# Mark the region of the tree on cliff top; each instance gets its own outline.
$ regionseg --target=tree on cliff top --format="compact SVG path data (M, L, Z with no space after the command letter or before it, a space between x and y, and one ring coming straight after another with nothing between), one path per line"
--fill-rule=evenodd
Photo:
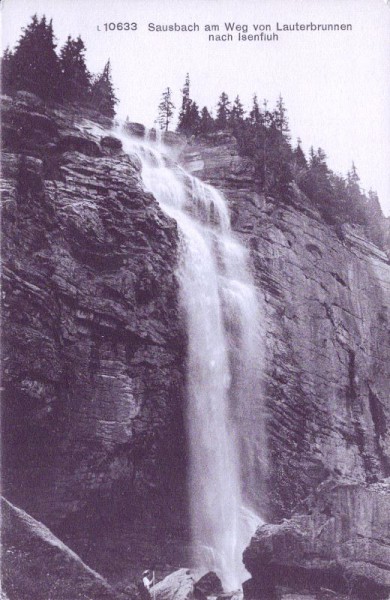
M206 106L205 105L202 109L200 117L199 126L199 133L209 133L213 131L214 127L214 120L210 114Z
M182 91L182 106L180 111L178 120L177 131L186 135L198 133L200 122L200 118L198 105L190 99L190 81L188 73Z
M287 113L282 96L280 94L277 101L275 109L273 113L273 118L276 128L283 134L288 138L289 132L289 128L287 116Z
M59 83L61 75L59 61L55 51L53 28L51 19L48 24L44 15L39 22L37 15L33 15L29 25L23 29L23 33L18 42L14 52L7 55L8 64L7 85L10 90L25 90L36 94L45 100L55 100L60 98Z
M261 112L259 106L257 96L255 93L253 97L253 102L251 111L249 113L249 122L253 125L258 125L262 124L263 120Z
M308 165L305 155L302 149L301 144L302 143L300 138L298 138L297 142L297 146L293 152L294 160L294 165L298 170L301 169L306 169Z
M35 13L28 25L22 29L22 34L14 50L6 49L1 60L2 76L2 88L5 93L12 94L19 90L24 90L34 93L46 101L61 101L65 100L76 101L86 105L91 105L102 113L110 117L115 116L115 105L118 101L115 95L111 79L111 72L110 61L106 64L102 73L95 77L91 86L91 76L86 66L85 55L86 48L80 36L75 40L69 36L60 53L57 57L52 21L47 21L45 15L39 20Z
M60 55L61 78L60 85L62 97L71 101L80 100L78 101L86 100L90 91L91 77L86 66L85 57L85 46L83 41L80 36L76 39L72 39L69 35L67 40L61 50Z
M240 100L239 96L237 95L235 99L231 110L229 116L229 123L235 126L240 126L243 120L245 112L244 109L243 105Z
M1 81L2 93L8 94L12 93L12 66L13 54L11 50L7 47L4 52L1 62Z
M184 85L181 91L182 91L182 105L181 110L179 116L179 123L183 120L188 109L188 106L190 102L190 83L189 74L187 73Z
M163 92L161 101L158 108L158 115L157 120L160 125L160 129L168 131L174 113L173 112L175 107L172 101L171 89L168 86L164 92Z
M218 129L225 129L228 123L230 112L230 108L231 104L229 100L228 95L224 92L221 93L217 107L217 112L216 125Z
M91 105L104 115L111 118L115 116L115 105L117 104L118 100L115 95L111 75L111 69L110 60L108 60L101 74L95 77L91 87Z

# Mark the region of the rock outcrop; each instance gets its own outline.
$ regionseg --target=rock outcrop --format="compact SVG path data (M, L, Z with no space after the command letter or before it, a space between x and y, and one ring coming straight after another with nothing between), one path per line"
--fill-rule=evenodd
M390 307L390 266L386 255L366 240L358 229L347 226L339 233L324 223L305 197L295 188L289 200L275 199L259 194L252 162L238 154L236 142L229 134L220 133L195 140L182 155L182 161L190 171L223 191L230 201L233 227L251 253L252 268L262 305L265 353L264 366L264 398L267 414L267 440L257 438L257 424L250 407L242 407L241 428L248 443L245 465L248 484L247 494L257 508L269 518L287 517L296 505L329 476L372 482L390 475L389 401L390 385L389 313ZM261 445L268 444L268 494L267 507L258 500L267 496L261 486L263 469L258 458L264 455Z
M265 355L263 368L263 396L250 407L240 407L239 423L244 453L243 469L247 500L271 523L290 517L305 498L313 495L319 502L311 507L311 515L304 511L281 525L268 525L258 531L245 555L245 562L254 579L257 594L261 578L264 590L268 574L273 589L276 578L287 578L310 565L320 564L319 571L325 577L330 563L337 565L333 583L349 574L358 581L374 580L370 589L386 589L390 563L388 533L382 532L384 512L390 510L388 496L382 488L379 492L373 484L389 476L390 362L389 330L390 308L390 266L386 254L367 241L360 228L346 225L337 230L327 225L299 189L293 186L289 198L272 198L259 193L253 163L238 153L235 139L227 132L197 138L182 153L182 162L194 174L220 189L229 199L234 230L250 251L253 272L262 305ZM321 513L326 499L314 491L325 481L340 482L331 504L334 514ZM267 440L260 435L258 405L265 405ZM313 531L323 531L314 542L311 537ZM297 547L307 556L299 562ZM376 549L371 563L366 553ZM279 540L284 552L279 553Z
M123 547L105 561L109 567L135 559L143 537L166 539L170 533L186 527L185 457L182 418L185 340L178 310L177 287L175 276L178 237L176 223L162 212L154 198L143 189L139 163L122 152L119 143L107 134L105 121L101 124L63 107L47 109L20 95L14 99L3 97L3 216L2 221L4 358L3 393L4 491L9 499L52 528L54 532L89 559L97 560L93 540L99 540L98 550L114 536L137 530L137 543L127 540ZM154 542L151 554L160 545Z
M115 592L101 576L90 568L72 551L55 536L49 529L22 510L14 506L2 497L1 503L2 523L2 576L3 592L2 599L23 600L74 600L89 598L96 600L127 600L124 596Z
M194 594L195 600L203 600L209 596L217 596L223 593L222 583L220 579L215 572L211 571L202 576L194 585Z
M259 529L244 553L244 563L253 576L250 588L252 592L247 597L261 598L264 589L270 593L283 585L301 589L318 590L330 588L350 596L373 600L378 599L387 599L390 593L390 483L345 485L325 482L315 494L306 500L304 509L278 524L264 525Z

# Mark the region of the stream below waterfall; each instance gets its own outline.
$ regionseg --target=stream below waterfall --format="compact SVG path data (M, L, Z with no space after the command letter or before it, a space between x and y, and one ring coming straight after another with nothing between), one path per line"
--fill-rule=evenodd
M241 413L260 400L261 345L259 304L248 266L247 251L234 236L231 230L227 200L218 190L204 183L167 158L170 151L159 142L153 143L147 139L132 138L116 130L115 135L121 139L125 151L138 157L142 165L142 178L146 189L154 195L163 211L177 222L180 238L180 253L177 275L180 286L180 300L186 323L188 339L187 360L187 411L186 418L190 460L189 491L192 537L194 549L194 563L204 571L213 570L220 576L226 590L238 589L248 576L242 563L242 554L261 519L244 503L243 492L239 423Z

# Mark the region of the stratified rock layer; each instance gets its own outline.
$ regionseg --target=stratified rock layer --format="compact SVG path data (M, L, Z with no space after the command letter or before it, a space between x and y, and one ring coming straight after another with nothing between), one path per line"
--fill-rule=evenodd
M292 591L304 592L310 582L319 594L321 585L349 593L348 582L362 598L387 597L390 568L390 542L387 522L390 511L388 489L373 485L390 474L389 420L390 416L390 267L387 255L366 240L361 229L348 226L336 230L324 223L299 189L293 186L288 197L276 199L259 194L253 162L238 155L236 140L227 132L196 139L182 154L182 161L193 173L222 190L230 201L233 228L250 251L253 274L262 307L265 356L259 358L259 369L263 369L263 391L251 406L241 406L238 419L243 451L243 470L247 499L269 522L291 516L302 501L318 489L308 512L304 509L280 525L268 525L259 530L245 553L245 563L253 578L246 587L248 597L275 598L275 585L284 581L292 585ZM267 439L260 435L258 405L265 407ZM324 498L321 484L325 481L341 482Z
M266 405L267 439L259 439L253 407L242 407L239 424L246 445L244 467L248 499L269 518L288 516L296 505L329 476L368 482L389 476L390 360L389 330L390 308L390 264L385 254L366 240L359 229L348 226L337 232L324 222L297 188L292 189L290 198L275 199L259 194L253 163L247 158L239 156L234 138L226 132L197 139L182 155L182 161L193 173L222 190L229 199L234 230L250 251L253 275L258 288L263 312L265 358L262 366L264 383L262 395L254 403ZM264 486L264 469L261 462L267 444L268 495Z
M4 458L3 484L7 496L67 540L94 556L88 538L108 542L116 525L121 533L138 531L138 539L153 536L158 529L162 538L186 525L184 428L182 418L185 341L178 311L176 269L178 234L176 224L163 213L154 198L143 189L139 162L124 155L118 142L99 125L64 108L42 109L21 98L3 98L3 287L4 401L3 424ZM109 565L134 557L134 547L127 545Z

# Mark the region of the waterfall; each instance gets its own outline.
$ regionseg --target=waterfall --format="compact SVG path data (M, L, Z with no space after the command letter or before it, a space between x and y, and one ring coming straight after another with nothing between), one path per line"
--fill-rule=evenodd
M119 133L125 150L131 154L136 154L142 163L142 176L145 186L155 197L163 210L177 222L181 241L180 259L177 274L180 285L180 299L186 320L188 337L187 380L187 424L190 458L189 491L192 532L198 566L218 572L226 590L238 589L248 576L242 564L242 553L260 520L243 501L241 477L239 432L241 419L251 420L251 415L242 416L242 412L259 402L259 376L261 361L259 328L260 322L256 293L248 270L246 249L232 236L227 200L215 188L202 182L168 160L164 153L168 152L159 141L155 144L130 138Z

